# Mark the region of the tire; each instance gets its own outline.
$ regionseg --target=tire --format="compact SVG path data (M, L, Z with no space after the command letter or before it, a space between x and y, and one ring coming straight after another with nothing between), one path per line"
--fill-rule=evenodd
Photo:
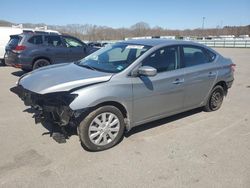
M124 134L124 126L125 128L124 118L120 110L113 106L104 106L94 110L90 113L83 119L78 127L78 131L80 140L82 145L86 150L91 151L100 151L108 149L114 146L119 143L122 139ZM105 124L102 122L106 122Z
M0 66L6 66L4 59L0 59Z
M37 69L44 66L50 65L50 62L46 59L39 59L35 61L33 65L33 70Z
M206 105L204 107L204 111L209 112L218 110L221 106L222 104L225 93L225 92L222 86L218 85L214 87L211 92Z

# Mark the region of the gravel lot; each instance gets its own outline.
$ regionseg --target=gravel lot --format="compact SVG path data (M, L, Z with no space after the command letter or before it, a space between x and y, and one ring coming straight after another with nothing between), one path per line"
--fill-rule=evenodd
M48 130L40 124L35 124L31 114L24 110L27 109L19 98L9 91L15 84L22 72L12 67L0 67L0 177L0 187L195 187L200 188L223 187L227 188L250 187L250 49L216 49L225 56L231 57L236 64L235 82L224 101L222 108L218 111L210 113L195 110L141 126L132 130L118 146L106 151L94 153L85 151L80 145L78 136L73 136L64 144L58 144L47 134Z

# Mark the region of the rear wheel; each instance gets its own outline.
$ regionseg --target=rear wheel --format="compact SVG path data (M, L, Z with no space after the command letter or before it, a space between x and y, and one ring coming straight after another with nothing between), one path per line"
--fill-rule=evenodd
M218 110L221 106L223 101L224 95L224 90L222 86L218 85L214 87L210 95L206 105L204 106L204 110L208 112L213 111L214 111Z
M125 125L124 124L124 118L120 110L113 106L103 106L91 112L88 116L83 119L78 128L80 140L82 144L82 146L88 150L93 151L99 151L111 148L115 145L122 139Z
M4 59L0 59L0 66L6 66Z
M35 61L33 65L33 70L37 69L44 66L50 65L50 62L46 59L39 59Z

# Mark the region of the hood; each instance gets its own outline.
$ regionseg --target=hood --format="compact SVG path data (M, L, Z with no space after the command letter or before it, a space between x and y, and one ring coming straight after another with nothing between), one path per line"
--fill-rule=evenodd
M26 89L39 94L43 94L55 92L68 91L75 88L87 85L108 81L112 77L112 73L106 73L88 69L84 67L81 67L73 63L67 64L61 64L49 66L44 67L29 73L24 76L19 80L18 85L20 85Z

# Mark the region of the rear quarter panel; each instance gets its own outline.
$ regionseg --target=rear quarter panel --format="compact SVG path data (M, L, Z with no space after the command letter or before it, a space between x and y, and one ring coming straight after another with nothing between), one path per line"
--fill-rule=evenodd
M218 62L220 66L218 70L218 74L216 82L217 83L221 81L230 82L234 80L234 74L231 68L231 64L233 64L232 60L227 58L225 58L221 56L220 56L218 60Z

